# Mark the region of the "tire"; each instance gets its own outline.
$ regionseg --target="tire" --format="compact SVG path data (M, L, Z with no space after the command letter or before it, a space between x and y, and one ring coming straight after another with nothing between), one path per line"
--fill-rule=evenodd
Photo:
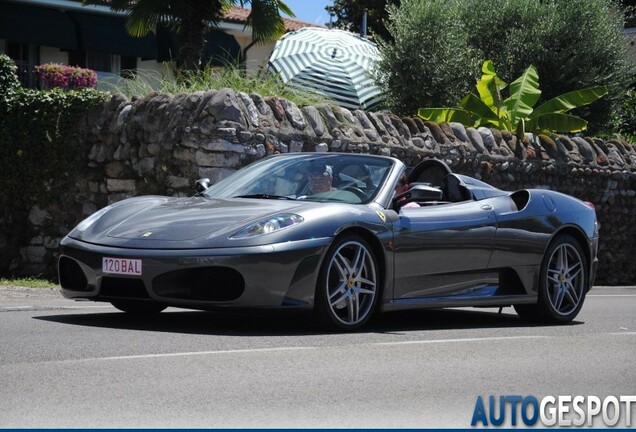
M315 293L315 303L314 312L321 323L330 329L344 331L354 331L363 327L373 315L380 295L380 274L376 258L370 246L362 237L355 235L348 235L336 240L329 249L321 267Z
M120 300L110 302L116 308L124 312L131 314L143 316L157 314L164 310L167 306L162 304L150 301L121 300Z
M541 322L563 324L571 322L578 314L584 302L586 294L589 288L589 269L584 252L578 242L572 236L564 235L555 239L550 245L545 255L541 266L538 298L538 303L534 305L514 305L515 309L521 318Z

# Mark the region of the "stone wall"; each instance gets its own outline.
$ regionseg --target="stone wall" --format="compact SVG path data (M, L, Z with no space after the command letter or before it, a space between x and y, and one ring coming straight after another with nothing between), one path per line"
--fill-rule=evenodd
M185 196L192 194L195 180L204 177L217 181L250 162L269 154L291 152L352 152L391 155L413 165L423 158L436 157L443 159L457 172L480 178L500 188L510 190L533 187L554 189L595 203L601 224L600 264L597 282L613 284L636 284L636 151L632 145L616 139L603 140L578 137L528 135L521 142L508 133L486 128L465 128L458 124L434 124L415 118L399 118L392 114L354 111L322 105L298 108L294 103L274 97L223 90L175 95L153 94L141 99L129 100L118 94L101 108L88 113L81 123L81 139L85 142L87 171L79 170L74 188L61 197L56 204L45 208L34 206L28 216L32 230L29 244L20 246L20 254L11 263L11 272L54 275L57 250L60 238L82 219L107 204L133 195L154 194Z

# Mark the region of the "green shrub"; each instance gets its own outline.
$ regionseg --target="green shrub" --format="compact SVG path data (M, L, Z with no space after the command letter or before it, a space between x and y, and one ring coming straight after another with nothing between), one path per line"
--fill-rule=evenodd
M542 82L541 103L559 95L581 88L604 86L608 87L608 95L602 100L575 113L589 120L592 132L604 126L627 88L634 80L634 66L626 55L627 46L622 35L623 17L614 0L457 0L445 2L437 0L404 1L398 11L392 14L389 29L397 34L395 46L389 45L384 51L396 50L395 54L382 64L382 71L388 74L397 74L413 57L430 56L431 63L445 65L449 57L458 58L457 53L467 49L474 56L454 65L458 70L429 65L422 69L422 77L413 83L413 75L404 76L403 80L409 82L408 86L391 85L386 89L398 102L393 105L403 114L412 114L421 106L455 106L465 91L457 90L472 87L474 80L464 83L448 78L444 79L445 88L435 88L431 78L425 75L436 72L431 68L440 67L439 73L447 74L454 78L468 70L477 74L479 64L490 58L497 66L498 73L507 83L522 74L529 64L535 65ZM451 102L440 96L429 102L430 98L422 97L418 106L413 106L410 88L426 95L436 95L444 90L455 97ZM448 37L446 28L439 29L439 24L448 22L446 16L458 21L452 26L463 28L464 37ZM417 20L408 24L414 35L403 34L402 23ZM420 9L434 9L436 14L421 15ZM444 51L435 44L431 45L430 39L437 39Z
M30 208L35 204L43 205L58 201L62 192L74 186L74 176L86 163L87 151L78 138L78 122L90 108L104 101L107 95L94 90L68 91L59 90L41 91L12 86L13 92L2 93L0 107L0 180L0 232L7 234L9 245L14 244L27 234L26 217ZM4 66L7 62L6 56L0 56L0 83L16 83L15 71Z
M17 68L13 60L6 55L0 53L0 95L4 95L8 92L15 91L21 87L19 80L16 73Z
M622 104L620 106L612 115L611 126L612 131L625 137L629 141L636 144L636 89L632 89L627 92Z
M439 1L403 0L400 7L388 6L390 20L387 24L387 28L394 38L393 42L382 40L377 41L382 57L378 65L378 74L379 84L384 90L387 106L396 113L410 115L416 113L418 108L424 106L447 106L456 105L460 98L471 89L478 76L480 66L483 61L475 50L468 43L469 33L461 21L460 0Z

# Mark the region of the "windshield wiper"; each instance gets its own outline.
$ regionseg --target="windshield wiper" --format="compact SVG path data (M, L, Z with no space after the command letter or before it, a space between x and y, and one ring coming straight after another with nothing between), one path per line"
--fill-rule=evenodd
M249 194L247 195L243 195L232 197L235 198L247 198L266 199L270 199L289 200L294 200L296 199L288 196L273 195L267 194Z

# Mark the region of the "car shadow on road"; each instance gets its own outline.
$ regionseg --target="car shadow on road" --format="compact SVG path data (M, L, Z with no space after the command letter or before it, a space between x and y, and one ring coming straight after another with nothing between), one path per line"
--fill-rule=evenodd
M252 313L189 311L175 311L144 317L136 317L122 312L52 315L35 316L34 319L71 325L91 327L179 333L242 336L268 336L311 335L332 333L318 326L311 313ZM385 313L376 317L360 332L367 333L403 333L413 331L488 328L515 328L534 327L542 325L521 320L510 308L500 314L495 310L437 309L433 310L406 311ZM574 320L570 325L584 324Z

